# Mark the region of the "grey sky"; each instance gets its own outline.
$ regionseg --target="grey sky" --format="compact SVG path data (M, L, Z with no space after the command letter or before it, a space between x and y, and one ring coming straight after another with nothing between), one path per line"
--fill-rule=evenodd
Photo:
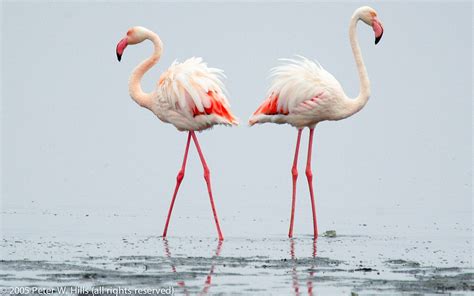
M2 10L2 132L2 208L10 209L37 207L43 208L112 209L119 212L153 209L158 234L163 224L182 157L186 135L159 121L151 112L139 108L128 96L127 83L131 70L153 50L150 43L128 47L120 64L115 60L115 45L131 26L142 25L158 33L164 42L164 54L159 64L144 77L143 88L150 92L161 72L175 60L201 55L209 65L225 70L232 108L243 124L236 128L218 127L198 135L210 168L218 212L221 217L224 234L243 235L247 232L263 232L275 222L289 218L291 191L290 171L297 131L289 126L266 125L250 128L244 123L262 100L268 86L268 72L280 58L300 54L317 60L337 78L351 97L358 93L358 79L348 39L349 18L360 3L155 3L52 3L4 2ZM434 223L471 223L472 205L472 55L472 3L397 3L372 3L385 27L384 38L374 47L372 28L359 23L359 38L372 86L372 97L361 112L343 121L322 123L316 127L313 162L317 208L320 227L326 229L347 220L357 224L367 219L381 223L399 223L396 213L410 213L417 217L404 222L423 230ZM204 217L195 227L208 227L212 221L200 163L193 146L187 171L175 209L175 215ZM303 135L295 233L311 233L309 198L304 172L307 144L307 130ZM239 227L262 214L266 221L250 230ZM181 225L182 234L196 232L193 227ZM286 233L286 226L269 232ZM203 232L214 234L213 228Z

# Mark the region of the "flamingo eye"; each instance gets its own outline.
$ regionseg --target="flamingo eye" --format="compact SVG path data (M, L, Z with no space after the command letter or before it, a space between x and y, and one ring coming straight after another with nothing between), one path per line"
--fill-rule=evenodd
M132 34L132 30L128 30L127 32L127 36L130 36Z

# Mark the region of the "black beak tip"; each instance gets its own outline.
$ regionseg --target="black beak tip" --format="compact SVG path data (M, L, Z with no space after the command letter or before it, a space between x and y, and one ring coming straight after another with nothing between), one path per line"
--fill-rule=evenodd
M383 31L382 30L382 34L378 37L375 38L375 45L377 45L381 39L383 35Z
M121 59L122 55L121 56L118 52L117 54L117 58L120 63Z

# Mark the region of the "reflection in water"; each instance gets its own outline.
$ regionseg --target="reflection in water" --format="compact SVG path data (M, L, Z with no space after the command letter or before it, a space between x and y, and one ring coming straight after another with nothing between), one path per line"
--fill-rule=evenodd
M204 287L200 294L201 295L206 295L211 285L212 276L214 272L215 265L215 261L213 259L212 262L210 270L206 278L205 286ZM215 253L215 258L218 258L220 255L221 250L223 242L223 240L218 240L218 244Z
M165 238L163 238L164 249L166 257L171 258L171 252L170 252L168 240ZM181 286L184 290L185 295L189 295L189 294L185 285L184 281L178 281L177 283L180 288ZM173 273L177 273L176 267L175 266L172 260L170 260L171 264L171 268Z
M200 295L207 295L208 292L211 285L212 279L213 273L214 275L215 264L215 260L212 260L211 266L209 272L206 277L203 288L199 294ZM166 257L170 259L172 259L170 250L168 240L167 238L163 238L164 249ZM223 242L222 240L219 240L215 251L214 259L219 257L222 248ZM177 283L179 287L182 287L185 295L189 295L189 291L187 289L184 281L178 281ZM178 273L177 269L173 262L173 260L170 260L172 272L174 273Z
M292 283L295 295L300 295L300 291L298 275L297 266L297 259L295 253L295 240L292 238L290 238L290 255L293 263L292 274ZM314 274L314 270L315 266L314 264L317 252L317 239L313 239L312 250L312 256L313 260L311 265L308 279L306 283L308 295L313 295L313 281L312 281Z

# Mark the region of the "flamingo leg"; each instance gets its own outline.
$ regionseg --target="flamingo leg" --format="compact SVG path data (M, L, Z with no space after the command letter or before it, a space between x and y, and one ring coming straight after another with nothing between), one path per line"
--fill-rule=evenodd
M317 221L316 214L316 210L314 196L314 192L312 183L313 179L313 175L311 167L312 146L313 142L314 131L314 127L310 129L309 137L308 150L307 161L306 170L306 174L309 188L311 200L312 214L313 220L313 224L314 238L316 239L318 236Z
M196 136L194 131L190 131L190 133L192 137L198 152L201 161L203 166L204 172L204 176L206 183L213 213L218 235L219 240L223 240L223 236L221 231L217 214L212 193L211 183L210 176L210 172L209 167L208 167Z
M290 225L288 237L292 238L293 234L294 214L296 198L296 184L298 175L297 166L299 150L302 131L302 129L298 129L298 133L296 146L293 164L291 174L292 172L292 204L290 221Z
M177 181L172 199L168 213L168 214L163 233L163 237L166 237L169 223L171 215L174 205L179 188L182 181L184 177L186 164L190 144L191 136L191 132L189 132L188 135L182 166L176 178Z

